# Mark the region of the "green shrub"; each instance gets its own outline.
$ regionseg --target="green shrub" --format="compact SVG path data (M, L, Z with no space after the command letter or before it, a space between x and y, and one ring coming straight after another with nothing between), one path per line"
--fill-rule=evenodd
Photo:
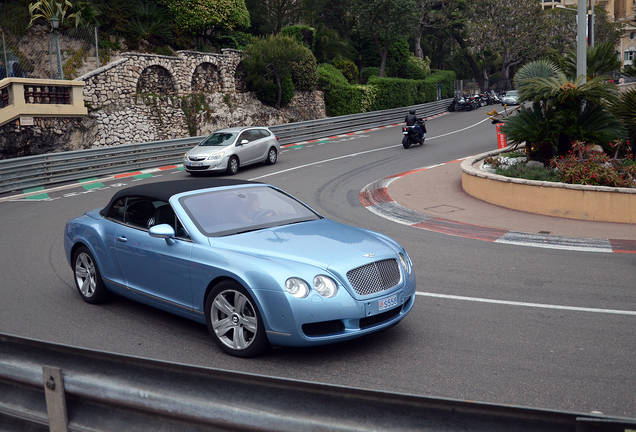
M380 68L378 67L365 67L362 71L360 75L361 75L361 80L363 84L366 84L371 77L376 76L374 77L379 77L380 72Z
M516 178L520 178L528 180L555 182L559 182L559 175L554 169L541 166L533 166L529 167L525 164L521 163L522 164L516 164L506 168L498 167L495 171L496 174L508 177Z
M324 64L319 67L319 88L323 90L325 95L325 102L328 114L333 116L396 108L436 101L438 84L442 83L442 92L444 97L452 95L455 75L452 71L438 71L424 80L416 80L393 78L380 78L372 74L365 85L350 85L343 74L335 66L328 64ZM371 69L380 70L376 68L366 68L363 73Z
M309 49L304 46L292 37L279 35L253 39L252 44L248 46L244 52L243 66L246 73L246 81L249 89L256 91L257 97L264 103L269 104L273 101L276 107L276 98L271 96L272 88L277 87L276 80L277 74L281 80L282 106L289 102L293 96L294 89L303 90L314 90L318 81L317 68L315 58Z
M281 35L288 36L293 38L304 45L306 47L312 50L314 46L315 42L315 29L311 27L304 25L296 25L292 26L285 27L280 31Z
M406 65L406 69L405 74L407 78L420 80L425 79L431 74L430 70L430 66L431 60L427 57L422 59L411 54Z
M291 74L292 81L296 90L301 91L312 91L316 89L318 82L318 76L316 60L312 52L309 49L299 50L299 51L295 61L290 63L289 67Z
M272 80L262 78L252 83L252 87L255 92L258 99L266 105L275 106L277 100L278 90L276 83ZM289 74L281 76L282 95L281 102L281 106L285 106L290 102L294 95L294 86L290 75Z
M398 40L389 46L385 69L385 77L403 78L407 79L414 78L407 74L407 66L409 62L410 52L409 45L406 40Z
M336 86L345 86L349 83L346 78L341 71L331 64L326 63L319 66L318 69L318 85L323 91L327 91Z
M551 160L551 166L557 169L560 181L564 183L588 185L592 185L616 187L635 187L636 171L636 166L631 159L625 160L610 159L606 154L601 151L594 150L595 146L582 142L576 142L572 144L572 150L567 156L558 156Z
M165 46L158 46L160 47L156 47L154 51L154 54L168 56L176 56L176 55L169 47Z
M418 82L414 80L401 79L397 78L387 78L371 77L368 82L368 85L373 85L377 87L379 91L377 99L373 110L382 110L413 105L419 103L418 92Z
M357 66L352 60L348 59L338 59L333 62L333 66L337 68L340 71L350 84L357 84L359 79L359 71Z

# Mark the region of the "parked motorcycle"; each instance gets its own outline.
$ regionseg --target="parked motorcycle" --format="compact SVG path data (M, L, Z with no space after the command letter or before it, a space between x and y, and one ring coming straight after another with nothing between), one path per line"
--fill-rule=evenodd
M414 126L403 126L402 131L403 135L402 144L405 149L409 149L411 145L418 144L423 145L425 140L426 132L426 128L424 122L427 120L421 119L417 119L417 125L419 125L423 133L423 137L420 139L419 133L417 131Z
M468 100L462 96L456 95L448 108L448 112L461 111L469 111L473 109L473 104Z

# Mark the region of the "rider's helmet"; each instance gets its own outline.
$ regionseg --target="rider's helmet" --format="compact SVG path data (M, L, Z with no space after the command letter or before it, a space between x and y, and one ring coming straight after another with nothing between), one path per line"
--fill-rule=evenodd
M409 114L410 114L414 115L415 113L415 109L410 109Z

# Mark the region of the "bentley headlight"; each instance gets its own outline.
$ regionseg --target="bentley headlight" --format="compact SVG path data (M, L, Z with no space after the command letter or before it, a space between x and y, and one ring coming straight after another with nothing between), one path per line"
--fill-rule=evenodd
M408 273L410 273L411 268L409 264L409 260L401 253L399 253L399 258L401 263L403 267L406 271Z
M315 277L313 282L314 288L321 296L329 298L335 296L337 292L337 286L333 279L323 275L319 275Z
M224 157L224 152L220 152L218 153L217 153L208 157L207 160L218 160Z
M308 297L307 296L309 293L309 286L301 279L293 277L288 279L285 283L285 288L287 289L288 293L295 297L300 298Z

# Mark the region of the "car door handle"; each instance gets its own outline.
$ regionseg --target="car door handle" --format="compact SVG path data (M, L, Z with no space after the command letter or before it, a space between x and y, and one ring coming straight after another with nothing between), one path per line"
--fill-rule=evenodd
M118 238L117 236L117 241L122 242L127 242L127 238L124 236L119 236Z

